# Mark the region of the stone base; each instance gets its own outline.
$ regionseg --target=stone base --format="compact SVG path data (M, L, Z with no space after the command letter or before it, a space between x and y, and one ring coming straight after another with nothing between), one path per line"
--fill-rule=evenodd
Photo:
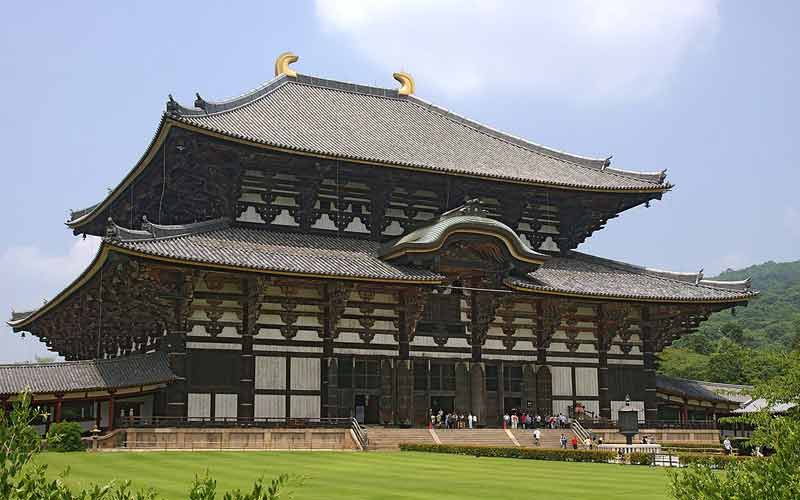
M146 429L129 428L125 430L126 439L122 446L134 450L201 450L224 449L247 450L358 450L358 446L352 437L350 429L287 429L217 428L168 428Z

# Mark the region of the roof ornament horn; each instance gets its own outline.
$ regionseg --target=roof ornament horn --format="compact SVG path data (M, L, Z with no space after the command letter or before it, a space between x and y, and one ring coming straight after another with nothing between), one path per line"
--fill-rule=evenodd
M297 72L289 67L289 65L299 60L298 56L291 52L284 52L278 56L275 62L275 75L276 77L283 74L289 77L297 77Z
M415 86L414 81L411 75L405 72L397 72L393 74L393 78L401 84L401 88L397 90L399 95L409 95L414 94L415 90Z

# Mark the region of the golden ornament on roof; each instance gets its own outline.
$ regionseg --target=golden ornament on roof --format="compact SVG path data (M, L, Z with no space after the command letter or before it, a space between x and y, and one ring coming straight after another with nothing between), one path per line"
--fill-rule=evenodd
M276 77L282 74L291 77L297 77L297 72L289 67L289 65L299 60L299 57L291 52L284 52L278 56L275 62L275 75Z
M397 72L393 74L394 79L401 83L401 88L397 91L401 95L410 95L414 93L415 89L414 81L410 74L403 72Z

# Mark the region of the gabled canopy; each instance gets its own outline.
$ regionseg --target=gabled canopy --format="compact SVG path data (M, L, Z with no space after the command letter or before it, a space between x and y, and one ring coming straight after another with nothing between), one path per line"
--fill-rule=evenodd
M516 274L524 274L535 269L550 257L533 250L506 224L488 217L488 212L481 207L479 200L471 200L464 205L443 214L429 223L385 245L380 251L381 258L388 261L404 258L413 262L415 256L434 254L440 251L454 235L468 235L488 238L501 242L514 265L510 266L520 271ZM495 252L484 245L483 249L475 248L476 252ZM503 259L500 255L483 255L484 258Z

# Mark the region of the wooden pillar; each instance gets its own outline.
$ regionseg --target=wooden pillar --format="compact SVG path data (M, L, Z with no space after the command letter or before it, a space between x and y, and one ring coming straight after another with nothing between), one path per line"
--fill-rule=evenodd
M471 360L475 363L481 363L482 359L482 341L481 337L482 331L482 326L480 323L480 317L479 312L480 306L477 292L473 291L470 295L471 319Z
M598 385L599 407L599 417L602 419L612 420L609 390L609 381L608 352L611 342L607 328L604 309L601 304L598 308L596 325L597 329L596 334L596 347L598 351Z
M109 398L108 403L109 401L108 410L108 431L114 431L115 409L115 400L113 392L112 392Z
M241 329L241 355L239 388L237 400L238 401L237 418L250 422L255 416L254 412L255 392L255 357L253 347L253 338L258 332L258 322L261 311L261 305L264 295L264 291L267 281L261 277L249 277L242 280L242 287L246 298L242 302L242 315L243 323Z
M62 418L62 410L63 394L57 394L56 397L54 413L54 420L56 423L60 423Z
M651 320L651 312L649 306L643 306L641 310L641 319L640 330L642 346L645 383L645 393L644 397L645 417L645 422L653 422L657 420L656 376L655 361L655 353L653 323Z
M485 422L486 416L486 398L485 375L485 365L482 363L471 363L470 370L470 379L471 411L478 416L478 425L484 426L488 423Z

